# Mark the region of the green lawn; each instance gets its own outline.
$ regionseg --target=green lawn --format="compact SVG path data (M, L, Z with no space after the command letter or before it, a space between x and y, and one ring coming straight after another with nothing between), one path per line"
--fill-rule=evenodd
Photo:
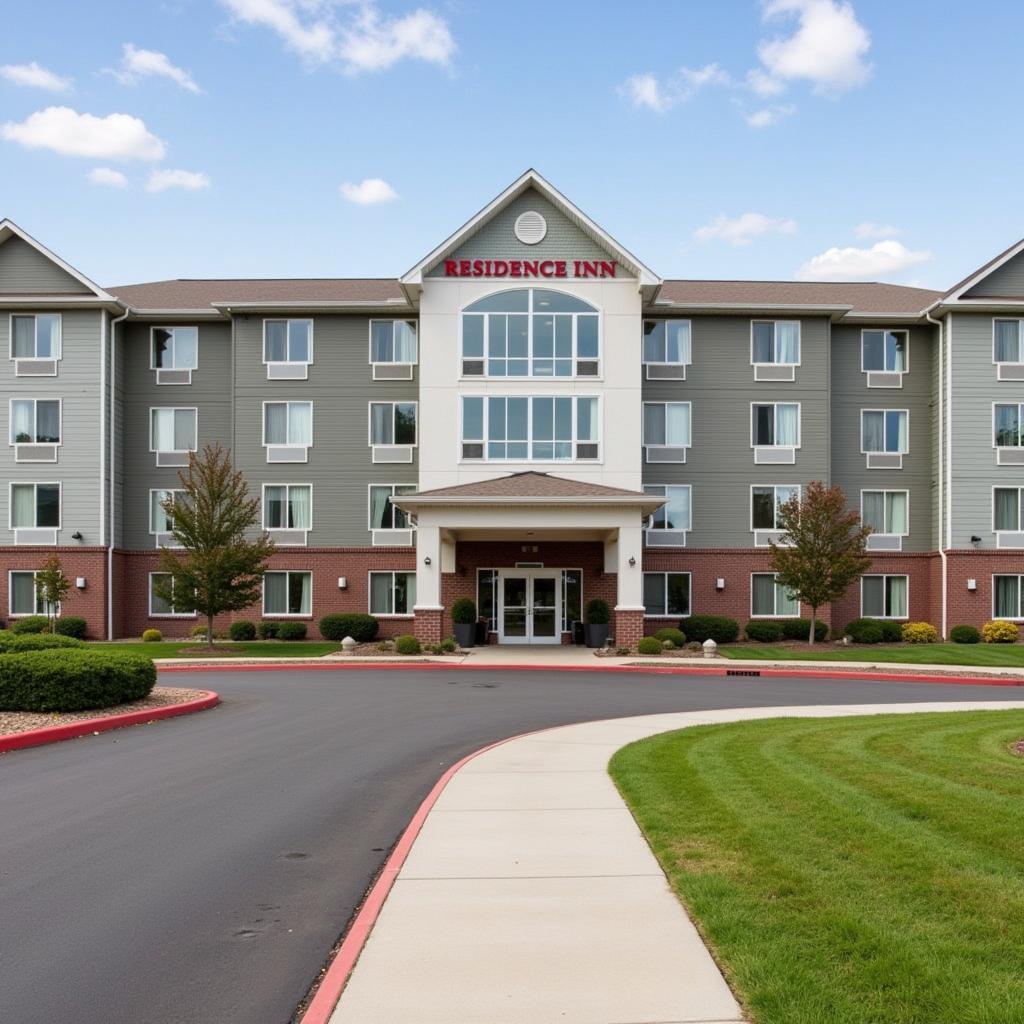
M274 657L285 658L318 657L340 649L340 644L325 642L272 642L253 641L225 644L221 646L230 647L231 655L238 657ZM202 641L164 641L155 643L133 642L94 643L89 646L96 650L130 652L153 658L174 658L182 648L196 648L202 646ZM215 657L226 656L218 652Z
M1020 834L1024 805L1024 758L1010 752L1010 744L1024 737L1024 710L809 720L777 720L691 728L633 744L614 755L610 769L680 898L690 911L755 1024L1020 1024L1024 1019L1024 846Z
M721 645L717 651L726 658L741 659L761 658L775 660L880 661L895 663L1024 667L1024 644L963 644L943 643L893 646L879 645L856 645L848 647L839 647L827 642L819 645L792 647L771 645L741 646Z

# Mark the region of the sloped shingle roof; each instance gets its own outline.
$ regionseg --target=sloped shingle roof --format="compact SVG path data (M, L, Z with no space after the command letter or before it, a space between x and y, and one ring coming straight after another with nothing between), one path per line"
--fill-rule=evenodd
M465 498L512 497L569 498L631 497L650 500L650 496L635 491L569 479L545 473L527 471L481 481L423 491L413 495L401 496L398 500L405 498L437 498L444 497Z
M122 301L139 309L201 309L215 302L241 303L260 302L403 302L405 297L396 279L178 279L112 287L108 291Z

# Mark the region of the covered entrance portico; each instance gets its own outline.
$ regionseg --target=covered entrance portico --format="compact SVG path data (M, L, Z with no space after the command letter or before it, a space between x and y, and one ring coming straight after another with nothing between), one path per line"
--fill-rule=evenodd
M451 601L466 595L474 600L481 615L489 619L491 640L504 644L553 644L570 642L571 617L580 617L589 599L603 597L613 609L611 632L619 645L633 646L643 634L642 565L644 520L665 500L633 491L531 472L396 497L395 503L416 517L417 603L414 609L416 635L425 642L436 642L451 633Z

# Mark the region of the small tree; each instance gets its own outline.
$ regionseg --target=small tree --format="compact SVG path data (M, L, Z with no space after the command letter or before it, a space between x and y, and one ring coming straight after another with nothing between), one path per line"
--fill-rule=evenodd
M51 555L44 564L42 568L35 573L35 586L37 598L42 605L49 622L49 632L54 633L58 608L71 588L71 583L64 573L62 564L56 555Z
M229 454L218 444L205 446L201 454L191 453L187 470L178 473L184 493L175 501L172 495L162 503L170 531L182 550L161 549L159 570L163 575L154 581L154 593L177 611L196 611L207 619L206 643L213 645L213 618L220 613L245 609L260 599L261 582L275 544L264 531L253 541L245 536L260 520L260 499L248 496L248 487L241 473L233 470Z
M813 644L817 609L842 597L847 589L872 563L865 553L865 542L872 529L861 524L859 513L848 509L843 488L813 481L804 488L802 499L795 496L778 509L777 527L783 534L784 545L770 543L772 565L779 583L810 608L812 613L808 641Z

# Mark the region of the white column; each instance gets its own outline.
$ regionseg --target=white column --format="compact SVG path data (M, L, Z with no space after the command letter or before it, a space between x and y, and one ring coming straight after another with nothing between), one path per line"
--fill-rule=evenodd
M432 610L441 608L441 573L442 569L441 546L441 532L439 527L419 525L416 531L416 557L417 589L415 610Z
M639 525L620 526L618 533L616 568L618 584L616 610L643 610L642 570L643 530Z

